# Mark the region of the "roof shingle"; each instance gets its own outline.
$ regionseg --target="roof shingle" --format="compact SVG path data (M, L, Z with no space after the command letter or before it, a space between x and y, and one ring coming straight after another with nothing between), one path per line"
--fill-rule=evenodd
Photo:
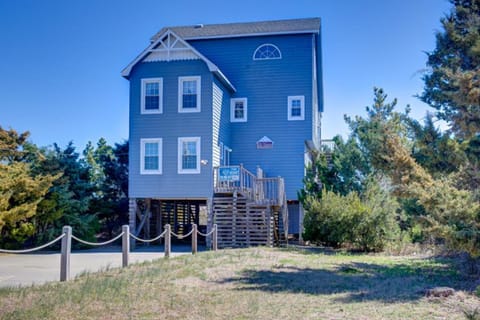
M192 39L211 38L236 37L243 36L253 36L273 34L309 33L319 33L320 27L320 18L305 18L303 19L294 19L256 22L236 23L201 25L169 27L164 27L151 38L152 42L156 40L169 29L182 38L186 40Z

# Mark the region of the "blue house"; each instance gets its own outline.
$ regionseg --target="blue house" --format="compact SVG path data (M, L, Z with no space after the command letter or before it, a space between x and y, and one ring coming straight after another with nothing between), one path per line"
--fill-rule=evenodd
M236 246L255 244L271 244L289 234L300 234L301 210L296 194L303 186L302 181L310 149L319 147L321 115L323 105L320 24L320 18L310 18L261 22L165 27L152 37L149 45L121 73L130 83L129 162L130 227L146 237L157 235L168 222L176 233L188 233L191 223L198 223L200 230L207 231L216 222L219 232L219 245Z

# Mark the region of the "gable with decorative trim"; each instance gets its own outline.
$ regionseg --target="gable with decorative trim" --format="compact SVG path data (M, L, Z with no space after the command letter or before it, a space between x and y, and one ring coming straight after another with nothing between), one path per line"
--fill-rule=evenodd
M171 32L167 32L160 40L156 46L150 50L151 53L146 56L142 61L144 62L163 61L193 60L197 60L201 58L193 51L191 47Z
M230 81L215 64L199 52L184 40L173 32L172 30L168 29L164 34L151 44L126 67L122 71L122 76L129 78L131 72L134 66L141 62L163 61L184 60L189 60L200 59L206 64L210 72L212 72L227 88L233 92L236 92L236 89Z

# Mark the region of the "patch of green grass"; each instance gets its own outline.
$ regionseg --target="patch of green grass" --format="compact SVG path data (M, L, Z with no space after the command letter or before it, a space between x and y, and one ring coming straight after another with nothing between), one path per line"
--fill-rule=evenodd
M350 319L464 319L475 316L475 306L480 305L480 299L468 288L472 281L457 271L455 259L424 258L353 254L304 248L296 249L291 247L282 249L256 248L202 252L195 256L188 255L130 266L123 269L110 269L100 273L86 273L67 283L50 283L45 285L20 288L0 289L0 319L239 319ZM449 286L455 289L455 295L447 298L426 298L423 290L436 286Z

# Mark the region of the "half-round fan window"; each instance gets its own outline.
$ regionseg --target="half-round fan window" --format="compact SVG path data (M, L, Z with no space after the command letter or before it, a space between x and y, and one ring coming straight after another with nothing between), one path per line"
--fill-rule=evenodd
M281 59L281 53L278 47L272 44L263 44L258 47L255 51L253 56L253 60L258 60L277 59Z

